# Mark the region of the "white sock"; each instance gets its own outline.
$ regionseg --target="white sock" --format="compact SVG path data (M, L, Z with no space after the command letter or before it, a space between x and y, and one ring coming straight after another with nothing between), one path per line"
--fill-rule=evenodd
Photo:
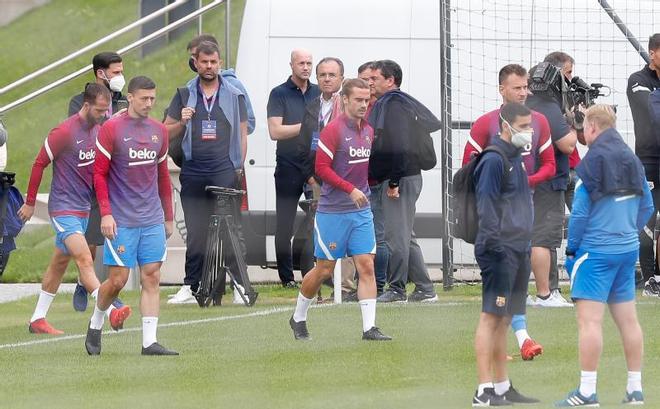
M376 306L376 299L365 299L363 300L359 300L360 310L361 308L362 319L363 333L375 326Z
M143 339L142 343L144 348L148 347L157 341L157 336L156 338L157 331L158 317L142 317L142 329Z
M96 304L98 297L99 288L96 288L91 294L92 297ZM116 308L114 305L110 304L110 305L106 311L106 314L109 319L112 310Z
M502 382L497 382L493 384L494 386L495 393L498 395L502 395L507 392L510 388L511 384L509 379L506 380Z
M310 306L314 300L313 298L306 298L300 291L298 296L295 310L293 316L294 321L296 322L307 321L307 312Z
M36 307L30 322L33 322L41 318L45 318L47 314L51 304L56 294L52 294L45 291L41 289L38 299Z
M592 394L596 393L597 375L597 371L581 371L581 378L579 390L580 394L588 399Z
M97 330L102 329L104 323L104 319L106 312L105 310L100 310L97 303L95 303L94 312L91 318L90 323L90 327L91 329L95 329Z
M484 389L487 388L493 388L494 386L492 382L486 382L488 383L483 383L478 385L478 387L477 396L478 396L484 393Z
M515 335L517 339L519 346L519 348L522 348L523 344L527 339L531 339L526 329L522 329L515 331Z
M642 391L642 384L641 379L642 379L641 375L641 371L628 371L627 392L631 393L635 391Z

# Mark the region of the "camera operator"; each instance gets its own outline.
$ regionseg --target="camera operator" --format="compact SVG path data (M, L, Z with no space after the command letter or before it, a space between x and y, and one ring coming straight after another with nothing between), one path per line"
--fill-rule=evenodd
M627 96L634 121L635 147L635 153L639 158L645 170L647 180L652 193L655 208L660 207L660 145L654 134L651 118L648 107L649 94L656 89L660 88L660 33L656 33L649 38L648 49L650 62L640 70L630 75L627 87ZM654 251L653 247L656 218L656 212L654 212L640 236L640 242L639 261L644 282L643 296L660 296L660 273L658 269L657 256L654 261Z
M565 192L567 188L569 176L569 157L575 148L578 135L562 112L563 91L567 86L560 71L564 63L543 62L530 70L530 90L534 93L525 101L528 107L544 115L550 124L556 167L556 173L552 179L537 186L534 193L534 227L532 240L531 263L537 287L537 294L535 305L547 307L565 307L573 305L565 300L557 290L552 291L549 283L553 251L560 247L563 236L563 221L565 213Z

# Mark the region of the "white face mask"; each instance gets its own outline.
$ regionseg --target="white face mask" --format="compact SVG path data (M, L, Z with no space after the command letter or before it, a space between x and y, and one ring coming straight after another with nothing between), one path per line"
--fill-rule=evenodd
M527 146L531 147L532 140L533 134L533 130L525 131L519 131L512 127L508 122L504 120L504 122L509 126L511 133L511 144L518 148L524 148L528 151Z
M104 71L104 76L106 80L108 82L108 86L111 91L117 92L121 92L123 88L125 85L125 79L123 75L124 74L115 75L112 79L108 80L107 77L107 76Z
M109 88L113 91L117 92L121 92L123 88L125 85L125 81L124 76L121 74L116 76L109 80Z

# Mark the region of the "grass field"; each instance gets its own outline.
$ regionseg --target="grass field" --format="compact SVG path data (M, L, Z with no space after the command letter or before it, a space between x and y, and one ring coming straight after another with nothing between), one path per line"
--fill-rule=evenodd
M30 336L26 324L34 308L35 297L0 306L0 373L5 374L0 382L0 406L11 408L200 408L452 408L469 407L476 383L472 345L474 329L479 312L479 287L464 286L440 294L441 302L430 305L378 305L377 324L395 340L388 343L368 343L361 341L360 311L356 304L326 305L310 311L308 325L313 338L311 342L295 342L287 323L293 309L296 292L275 287L261 286L259 302L252 308L231 305L201 310L196 306L167 306L163 295L158 341L181 352L180 357L143 357L139 355L141 339L139 314L132 315L122 332L104 335L102 357L88 357L83 342L89 313L82 314L72 311L70 296L58 296L49 315L50 322L67 333L64 337ZM577 333L573 309L530 309L529 314L530 333L545 346L545 354L531 362L523 362L516 356L510 364L511 379L521 391L542 399L543 403L534 407L547 407L577 385L579 374L577 364ZM599 397L603 407L618 407L625 387L626 370L616 332L611 320L607 319L605 327L605 349L599 374ZM658 390L660 346L655 341L660 335L656 317L660 300L640 299L639 311L647 342L644 378L647 407L660 407ZM137 306L137 293L126 293L122 298ZM516 353L515 340L511 336L510 351Z

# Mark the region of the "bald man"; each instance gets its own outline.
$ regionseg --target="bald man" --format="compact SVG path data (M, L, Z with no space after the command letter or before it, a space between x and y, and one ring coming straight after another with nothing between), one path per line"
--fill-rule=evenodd
M298 202L306 183L311 184L316 183L312 177L307 180L304 167L310 147L305 142L299 135L306 104L320 97L319 87L309 81L312 70L312 55L308 50L296 49L291 52L290 61L291 73L286 82L273 88L270 94L267 107L268 128L271 140L277 141L275 178L276 198L276 227L275 242L278 273L284 288L298 288L294 279L291 241ZM305 250L310 257L300 257L310 260L313 250L311 241ZM305 273L314 266L301 266L301 273Z

